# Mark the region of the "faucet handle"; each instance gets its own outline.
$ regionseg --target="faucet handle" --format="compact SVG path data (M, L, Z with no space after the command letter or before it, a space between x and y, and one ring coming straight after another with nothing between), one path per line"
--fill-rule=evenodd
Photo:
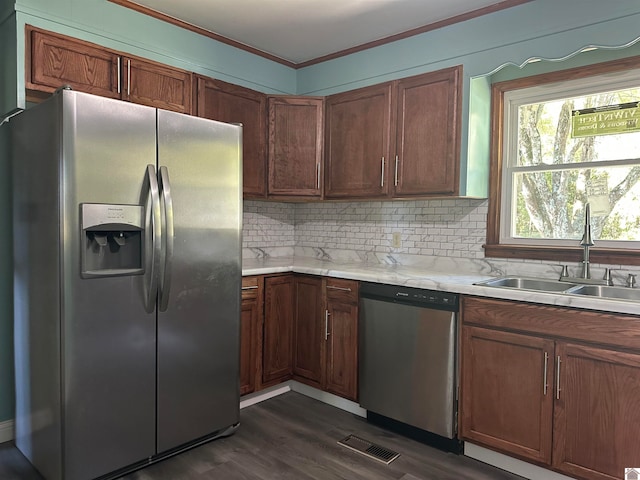
M633 274L629 273L627 279L626 286L630 288L635 288L637 283L636 280L636 274Z
M569 276L568 267L567 265L562 265L562 270L560 276L560 280Z
M613 283L611 275L611 269L609 268L605 268L605 272L603 278L604 282L605 280L606 285L611 286L613 285Z

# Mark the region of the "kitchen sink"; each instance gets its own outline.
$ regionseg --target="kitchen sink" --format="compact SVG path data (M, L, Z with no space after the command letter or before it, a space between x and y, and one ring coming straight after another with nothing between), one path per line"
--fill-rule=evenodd
M535 291L560 293L577 286L575 284L554 280L514 276L507 277L502 277L477 283L476 285L524 290L531 290Z
M568 290L566 293L577 295L615 299L636 301L640 302L640 289L610 286L592 285L576 285Z
M588 297L607 299L622 300L640 302L640 288L631 288L618 286L592 285L565 282L557 280L515 276L507 276L492 279L476 283L475 285L502 288L508 289L567 294Z

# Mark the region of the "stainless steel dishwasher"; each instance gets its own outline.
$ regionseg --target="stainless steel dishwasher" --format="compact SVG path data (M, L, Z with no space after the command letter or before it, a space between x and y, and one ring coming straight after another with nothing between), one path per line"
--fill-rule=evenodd
M397 286L362 282L360 290L359 346L359 399L361 406L371 414L388 418L447 439L456 439L457 387L456 360L456 325L459 299L457 294Z

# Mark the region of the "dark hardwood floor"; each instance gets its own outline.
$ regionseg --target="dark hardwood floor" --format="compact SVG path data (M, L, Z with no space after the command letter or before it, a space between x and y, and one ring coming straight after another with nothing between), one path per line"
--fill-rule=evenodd
M241 426L233 436L211 442L122 477L122 480L255 480L259 479L304 480L516 480L521 478L461 455L443 452L369 424L366 420L297 393L291 392L241 410ZM42 480L17 450L8 443L0 446L0 480ZM400 453L400 457L387 466L336 444L348 434L353 434Z

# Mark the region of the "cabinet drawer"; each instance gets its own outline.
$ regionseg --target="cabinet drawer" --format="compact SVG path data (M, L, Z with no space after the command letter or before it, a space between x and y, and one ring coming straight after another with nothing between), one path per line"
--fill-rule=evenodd
M604 344L640 351L640 317L636 316L532 304L520 302L483 298L463 297L462 308L462 321L466 324L474 324L521 332L525 332L588 342L596 344Z
M358 299L358 290L359 282L351 280L338 279L334 278L326 278L326 296L330 299L348 303L357 303Z
M258 296L259 288L258 277L242 277L242 299L252 298L256 298Z

